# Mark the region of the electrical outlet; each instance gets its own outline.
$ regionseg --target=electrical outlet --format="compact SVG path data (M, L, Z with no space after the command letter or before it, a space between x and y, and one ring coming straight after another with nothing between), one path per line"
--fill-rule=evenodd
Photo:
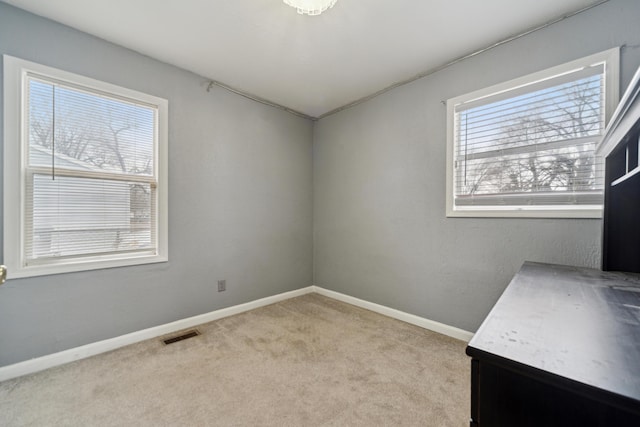
M218 280L218 292L221 292L226 290L226 280Z

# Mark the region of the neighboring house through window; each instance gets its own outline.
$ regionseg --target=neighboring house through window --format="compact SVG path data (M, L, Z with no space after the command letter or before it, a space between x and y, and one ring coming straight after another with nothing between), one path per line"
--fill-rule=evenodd
M167 100L4 55L5 122L4 221L5 244L4 253L10 278L167 261Z
M614 111L618 98L619 52L616 48L540 72L448 100L447 105L447 216L463 216L586 217L600 217L602 213L603 189L603 164L594 154L595 147L604 132L606 122Z

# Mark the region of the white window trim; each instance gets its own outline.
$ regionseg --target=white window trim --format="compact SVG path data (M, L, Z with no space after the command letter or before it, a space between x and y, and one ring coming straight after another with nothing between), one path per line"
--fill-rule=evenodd
M3 54L4 70L4 188L3 196L4 208L4 263L8 266L8 279L108 268L163 262L168 260L168 101L164 99L54 68L9 56ZM23 137L26 133L26 121L24 117L24 100L26 95L25 78L28 72L76 85L82 86L110 94L140 101L157 107L157 147L155 171L157 175L157 254L125 254L96 256L85 259L65 260L58 263L25 266L24 258L24 209L26 157L24 151Z
M455 137L454 133L455 107L460 104L473 101L526 85L597 63L605 63L605 126L609 121L619 100L619 47L611 49L502 83L447 100L447 129L446 203L446 217L512 217L545 218L602 218L602 207L590 206L507 206L503 207L489 206L455 206L454 193L454 151Z

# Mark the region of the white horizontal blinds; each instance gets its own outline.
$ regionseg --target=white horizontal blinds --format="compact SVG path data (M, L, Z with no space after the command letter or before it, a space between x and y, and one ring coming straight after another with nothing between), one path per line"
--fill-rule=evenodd
M455 205L593 205L602 203L602 165L596 159L594 153L595 145L604 130L604 67L600 65L586 68L459 105L455 109Z
M27 81L27 102L28 162L26 170L25 231L25 258L27 265L73 258L134 252L155 253L157 245L155 209L156 200L155 139L157 113L154 108L86 89L67 85L38 76L28 76Z

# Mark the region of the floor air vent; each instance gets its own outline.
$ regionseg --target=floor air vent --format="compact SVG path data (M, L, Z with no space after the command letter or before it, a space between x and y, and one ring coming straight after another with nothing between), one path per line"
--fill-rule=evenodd
M186 332L185 332L180 335L170 338L163 340L164 345L174 344L173 343L188 339L200 335L200 332L197 330L191 330Z

